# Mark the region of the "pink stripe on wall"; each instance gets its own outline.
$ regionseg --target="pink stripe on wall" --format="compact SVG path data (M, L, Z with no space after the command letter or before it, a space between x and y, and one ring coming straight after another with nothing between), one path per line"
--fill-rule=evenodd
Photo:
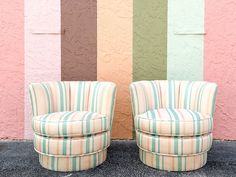
M236 5L234 0L207 0L205 7L206 12L205 19L205 29L206 33L205 38L205 59L204 76L205 80L216 82L219 86L218 90L217 101L214 124L214 138L221 139L236 140L235 126L236 128L236 106L235 102L236 98L236 35L236 12L235 14Z
M25 0L25 96L25 117L24 124L25 128L24 133L24 138L28 139L33 137L31 122L32 117L31 112L31 106L29 100L29 92L28 94L29 87L29 83L35 82L50 81L56 81L61 80L61 19L60 0L55 0L51 1L45 0Z
M24 117L24 106L23 102L24 98L24 33L24 25L23 27L24 19L23 2L20 0L10 0L12 1L1 0L0 3L0 138L19 139L23 139Z

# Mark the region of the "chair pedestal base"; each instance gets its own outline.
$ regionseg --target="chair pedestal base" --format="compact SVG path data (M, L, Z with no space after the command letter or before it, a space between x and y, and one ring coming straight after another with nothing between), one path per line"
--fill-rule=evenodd
M203 153L186 156L173 156L157 154L142 150L143 149L139 149L139 156L141 161L148 166L161 170L172 171L190 171L198 169L202 167L206 164L207 160L207 152L203 152Z
M58 156L43 154L39 154L39 161L42 166L47 169L55 171L67 172L72 171L80 171L85 170L96 167L97 166L101 164L106 160L107 154L107 149L94 153L86 154L82 156L61 156L63 155Z

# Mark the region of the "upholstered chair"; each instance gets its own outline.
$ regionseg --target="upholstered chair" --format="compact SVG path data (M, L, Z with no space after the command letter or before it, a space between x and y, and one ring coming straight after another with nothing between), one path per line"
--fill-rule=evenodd
M205 165L207 161L207 153L212 144L213 116L215 103L217 84L203 81L157 81L141 81L132 83L130 87L132 102L133 115L136 135L136 141L139 148L139 152L140 160L145 164L151 167L163 170L172 171L188 171L197 169Z
M72 81L70 82L53 82L35 83L30 85L30 95L32 106L33 117L32 120L32 125L34 133L34 147L39 156L39 163L45 168L56 171L77 171L84 170L98 166L105 161L107 154L107 148L109 147L110 143L113 115L116 92L116 88L115 84L109 82L85 81Z

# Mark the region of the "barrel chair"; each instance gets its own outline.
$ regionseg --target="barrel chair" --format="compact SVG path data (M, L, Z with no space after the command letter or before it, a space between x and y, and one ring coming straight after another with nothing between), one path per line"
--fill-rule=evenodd
M116 88L115 84L109 82L85 81L66 81L64 82L54 82L34 83L29 86L33 113L32 124L34 135L34 147L39 156L39 161L42 166L47 169L57 171L77 171L84 170L98 166L105 161L107 154L107 148L109 147L110 143L113 115L116 92Z
M140 81L132 83L130 87L132 102L133 115L136 135L136 141L139 148L139 156L141 161L148 166L162 170L173 171L188 171L200 168L206 164L207 160L207 151L211 148L212 142L213 116L217 86L216 84L203 81Z

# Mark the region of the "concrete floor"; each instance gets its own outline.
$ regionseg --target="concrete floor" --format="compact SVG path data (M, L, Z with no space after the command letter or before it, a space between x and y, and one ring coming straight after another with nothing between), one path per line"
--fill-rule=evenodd
M166 176L170 177L185 176L183 177L194 176L202 177L209 176L220 177L229 176L236 177L236 141L214 141L213 146L211 150L208 154L208 161L206 165L202 168L198 170L191 172L186 172L182 173L161 171L151 168L145 165L139 160L138 153L138 149L134 141L113 141L108 151L108 156L106 161L101 165L97 168L85 171L74 173L60 173L47 170L41 167L38 161L38 157L36 152L34 152L32 142L27 142L13 141L15 142L0 141L0 177L30 177L57 176L99 176L97 177L108 176L118 177L125 176L133 176L137 177L146 176Z

